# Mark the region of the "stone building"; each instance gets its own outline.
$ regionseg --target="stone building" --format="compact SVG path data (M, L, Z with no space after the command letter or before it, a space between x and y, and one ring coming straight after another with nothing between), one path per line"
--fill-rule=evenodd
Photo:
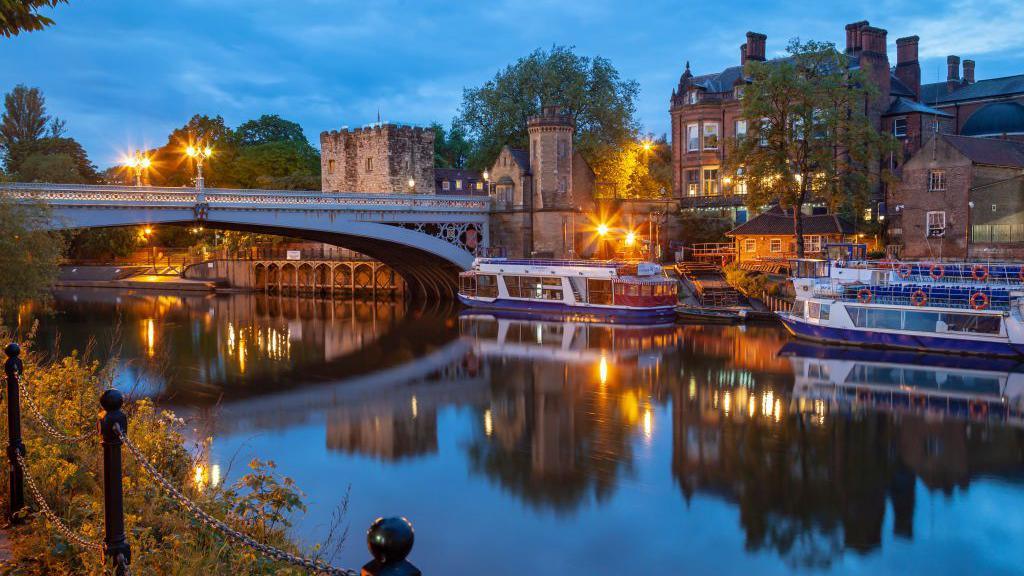
M346 129L321 133L322 190L326 192L359 192L401 194L407 193L430 194L435 193L434 152L434 132L430 129L379 123L367 127L350 130Z
M862 21L845 26L845 54L853 68L864 68L878 89L878 95L867 104L869 117L879 130L891 132L902 144L902 153L885 160L896 169L936 133L973 134L979 130L1002 133L998 126L971 127L971 116L987 108L1007 102L1024 102L1024 75L976 81L974 60L964 60L961 78L959 56L948 56L947 80L922 85L918 49L919 37L913 36L896 39L896 65L891 67L887 45L887 31ZM715 73L694 76L688 61L670 100L674 193L684 208L732 211L735 222L742 223L748 217L745 205L746 184L721 170L727 151L726 140L745 136L752 128L740 115L741 102L748 80L743 73L743 66L748 60L765 61L767 36L748 31L737 64ZM868 218L887 215L884 201L887 190L879 190Z
M494 200L490 227L492 248L511 257L540 256L563 258L580 255L586 244L584 214L593 210L594 173L582 156L574 150L573 139L575 127L572 119L556 106L544 106L541 114L528 119L529 150L522 150L504 146L489 171L491 194Z
M487 195L487 183L484 174L471 170L452 168L435 168L435 193L441 195Z
M938 134L902 166L902 178L891 197L890 241L902 247L900 257L907 259L951 258L956 259L1024 259L1024 141ZM1024 116L1018 126L1003 124L1007 129L1024 131Z

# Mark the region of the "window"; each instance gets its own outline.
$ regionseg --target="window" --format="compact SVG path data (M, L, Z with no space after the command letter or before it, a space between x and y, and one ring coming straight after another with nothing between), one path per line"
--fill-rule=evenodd
M762 118L758 128L759 146L764 147L768 146L768 134L771 129L771 123L769 118Z
M687 193L688 196L693 197L698 195L699 191L700 169L689 169L686 171Z
M700 142L699 141L699 137L698 124L694 123L695 124L688 124L686 129L687 139L686 138L688 152L699 151Z
M564 158L567 154L567 149L568 147L566 141L562 140L558 140L558 158Z
M743 99L745 89L745 85L739 85L734 87L734 98L738 100Z
M737 169L735 179L734 177L733 193L737 195L746 195L748 191L744 168L741 167Z
M943 211L930 211L926 213L926 224L927 236L928 238L945 236L944 234L946 227L946 213Z
M478 180L475 184L475 189L479 191L479 190L483 190L483 182L479 181Z
M873 218L873 212L871 208L865 208L864 211L863 217L865 222L871 222Z
M477 275L477 295L480 297L495 298L498 296L497 281L497 275Z
M752 253L756 251L756 239L749 238L744 240L744 252Z
M560 193L564 193L568 191L567 177L563 176L559 178L558 185L558 190Z
M329 159L328 162L328 174L333 174L335 169L335 160L333 159Z
M929 171L929 177L928 190L931 192L942 191L946 191L946 171L942 169L934 169Z
M365 161L365 170L368 174L369 173L373 171L373 158L366 158Z
M894 119L893 124L892 132L894 137L901 138L905 138L907 135L907 120L904 116L904 118L898 118Z
M807 303L808 317L813 319L828 320L830 315L830 305L811 301Z
M587 279L588 303L609 305L613 303L612 298L612 280L594 279Z
M696 90L692 90L687 93L687 102L692 105L698 103L699 99L699 95Z
M782 240L777 238L770 239L770 252L777 253L782 252Z
M818 235L810 235L805 237L805 249L807 252L816 253L822 251L822 236Z
M744 208L737 208L735 211L734 221L736 225L738 225L746 222L748 218L747 210Z
M705 122L703 125L703 134L704 150L717 150L719 146L719 124L716 122Z
M719 195L719 191L718 168L703 168L703 196L715 196Z
M747 120L735 120L735 136L738 141L742 141L746 137L747 133Z
M450 190L450 181L446 180L442 181L442 190L446 191Z
M455 186L456 190L462 190L463 185L463 181L461 179L457 179L455 182Z
M793 134L795 140L804 140L805 136L805 123L803 117L796 117L793 121L792 126Z

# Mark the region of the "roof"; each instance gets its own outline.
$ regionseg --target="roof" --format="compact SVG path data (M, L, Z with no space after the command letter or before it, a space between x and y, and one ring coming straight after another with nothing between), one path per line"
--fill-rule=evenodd
M792 210L775 206L740 225L728 232L728 236L753 235L793 235L793 219ZM851 234L855 232L853 224L835 214L825 214L821 215L804 215L802 218L804 234Z
M435 180L438 181L459 179L476 181L482 178L482 174L472 170L449 168L435 168Z
M699 87L709 92L719 93L730 92L737 81L742 79L743 66L732 66L718 73L708 74L693 77L690 81L691 85Z
M984 138L973 136L958 136L942 134L942 136L948 143L973 162L979 164L1024 168L1024 142L991 138Z
M976 136L1024 133L1024 105L1017 102L998 102L985 105L972 114L964 124L960 132L964 135L971 136Z
M899 97L891 104L890 108L886 111L885 115L889 115L913 113L919 113L947 117L953 117L953 115L948 113L915 101L903 97Z
M953 85L952 91L948 82L940 82L921 85L921 101L933 104L940 104L1016 94L1024 94L1024 74L981 80L968 84Z
M443 195L487 195L487 191L484 186L479 190L476 189L475 183L482 180L482 174L478 172L471 170L447 168L435 168L435 193ZM453 182L460 180L464 181L461 189L457 189ZM452 182L447 191L443 187L443 182Z
M526 172L530 171L529 151L522 149L516 149L510 148L509 150L512 157L522 170Z

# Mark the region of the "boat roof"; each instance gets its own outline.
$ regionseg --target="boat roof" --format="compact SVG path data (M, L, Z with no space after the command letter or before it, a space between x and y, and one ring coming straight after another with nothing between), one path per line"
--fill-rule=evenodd
M607 260L582 260L560 259L527 259L505 258L478 258L475 263L480 264L530 265L535 266L551 266L600 268L616 268L627 263L622 262Z

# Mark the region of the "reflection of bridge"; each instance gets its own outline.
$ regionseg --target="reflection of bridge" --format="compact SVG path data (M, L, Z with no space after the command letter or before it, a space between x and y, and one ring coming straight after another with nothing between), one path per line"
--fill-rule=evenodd
M489 239L488 220L489 198L474 197L246 190L176 188L7 183L0 185L0 190L16 200L46 202L53 211L51 221L54 229L88 228L151 224L199 224L213 228L283 235L327 243L351 249L386 263L408 279L410 291L421 296L442 297L455 292L456 271L470 267L475 252L487 246Z

